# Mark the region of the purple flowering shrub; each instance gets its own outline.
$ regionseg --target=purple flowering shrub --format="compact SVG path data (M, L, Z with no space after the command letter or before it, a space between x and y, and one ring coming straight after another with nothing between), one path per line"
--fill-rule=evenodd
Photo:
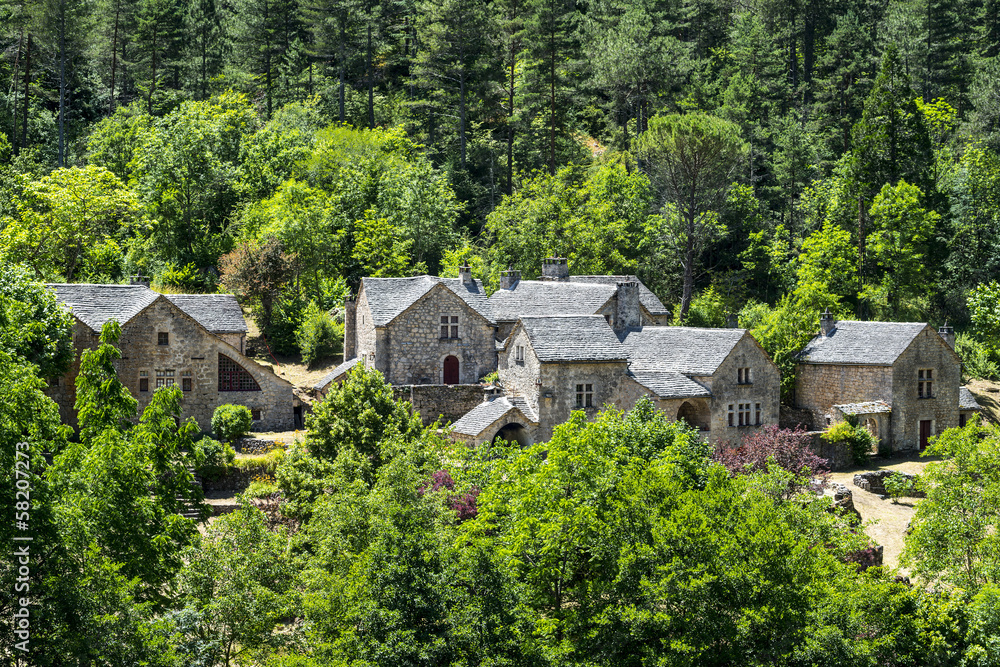
M816 454L809 448L812 436L800 427L793 430L780 428L776 425L768 425L754 433L744 436L740 445L734 448L723 442L716 451L715 458L733 474L747 474L755 472L767 472L769 460L773 458L775 464L788 471L805 478L820 477L825 478L829 471L829 462Z
M445 470L439 470L432 474L431 479L419 488L421 493L430 492L439 492L444 491L446 495L446 505L456 513L459 523L474 518L477 514L477 499L481 489L473 486L466 492L454 492L455 483L449 472Z

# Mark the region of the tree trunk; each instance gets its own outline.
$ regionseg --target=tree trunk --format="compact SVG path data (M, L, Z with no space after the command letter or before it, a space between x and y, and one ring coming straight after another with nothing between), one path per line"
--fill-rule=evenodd
M339 122L345 123L345 90L346 48L345 44L346 38L346 17L342 15L340 24L339 65L339 84L338 88L339 104Z
M374 119L373 98L373 74L372 51L372 33L371 18L369 17L367 28L367 66L368 106L369 128L374 129L375 123Z
M272 92L271 61L271 41L270 36L269 3L265 1L264 9L265 61L264 59L266 91L266 103L267 119L270 120L272 113Z
M115 13L115 20L113 34L112 44L111 48L112 52L111 75L109 97L109 113L113 114L115 106L115 90L117 63L118 30L120 17L120 11L121 7L120 2L116 2Z
M21 51L24 40L24 29L22 28L20 33L12 76L12 84L13 98L12 102L13 112L13 118L11 135L13 154L18 156L19 150L18 121L17 104L18 88L19 84L18 77Z
M60 168L64 167L65 161L65 99L66 95L65 64L66 55L65 51L66 11L65 0L61 0L59 7L59 41L60 61L59 84L59 108L58 131L58 159L57 164Z
M459 77L460 90L460 164L462 169L465 169L466 163L466 88L465 84L464 67Z
M509 76L507 131L507 185L506 190L508 195L512 194L513 154L513 147L514 135L513 120L515 97L515 77L518 40L513 32L514 24L518 13L517 1L512 4L509 18L511 27L509 59L510 63Z
M158 32L154 27L153 36L153 46L151 55L152 59L152 75L147 102L147 110L149 115L153 114L152 101L156 83L156 78L157 62L156 58L157 48L157 40Z
M688 220L685 247L685 259L680 316L681 324L684 324L691 303L693 291L693 269L695 258L695 246L694 241L695 229L694 216L690 215Z
M556 59L555 46L555 25L552 25L550 31L550 136L550 150L549 163L551 176L555 174L555 78L555 63Z
M207 22L203 24L202 37L201 80L201 99L203 100L207 99L207 44L208 38L207 34L208 28Z
M27 148L27 132L29 105L30 67L30 63L32 40L32 36L29 32L26 47L26 56L25 61L23 113L22 128L21 147Z

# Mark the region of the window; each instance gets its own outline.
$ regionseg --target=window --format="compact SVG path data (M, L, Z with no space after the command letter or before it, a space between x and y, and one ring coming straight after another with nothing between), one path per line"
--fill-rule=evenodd
M932 386L933 382L933 369L920 369L918 372L918 398L932 398L933 396Z
M593 384L576 384L576 407L593 407Z
M169 332L158 332L158 345L165 346L169 344Z
M260 391L260 387L251 374L233 360L223 354L219 354L218 377L218 392L239 391Z
M252 408L251 411L252 421L260 421L262 416L261 409L257 408Z
M187 392L192 391L192 384L191 371L181 371L182 381L182 391Z
M751 375L751 369L747 367L737 368L738 372L738 384L752 384Z
M747 426L751 425L751 403L739 403L737 412L738 420L738 426Z
M148 371L139 371L139 392L149 392L149 386Z
M175 383L174 374L174 370L170 369L156 370L156 389L165 386L173 386Z
M451 338L455 339L459 338L459 316L440 316L440 339Z
M734 404L728 404L728 426L732 427L735 426L735 417Z
M755 416L754 425L761 425L761 403L755 403L755 408L754 410Z
M524 346L519 345L515 347L515 362L520 364L524 364Z

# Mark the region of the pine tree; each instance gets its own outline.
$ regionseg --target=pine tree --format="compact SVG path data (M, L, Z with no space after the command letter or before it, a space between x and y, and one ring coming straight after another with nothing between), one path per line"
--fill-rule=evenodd
M355 57L358 46L358 16L361 5L361 0L321 0L308 7L307 18L313 34L313 55L327 68L335 69L337 79L338 119L342 124L346 120L345 109L345 96L347 84L348 68Z
M187 76L185 83L186 88L193 91L193 98L205 101L209 96L209 81L221 73L223 65L223 33L221 27L222 14L218 0L191 0L184 17L184 30L186 38L185 59Z

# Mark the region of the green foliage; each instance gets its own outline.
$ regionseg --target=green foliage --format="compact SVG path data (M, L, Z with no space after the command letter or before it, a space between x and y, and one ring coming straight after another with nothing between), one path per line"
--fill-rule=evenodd
M916 487L913 479L904 476L896 471L884 480L884 485L887 493L892 499L893 504L897 504L899 498L912 495Z
M303 361L310 365L315 361L341 353L343 344L343 323L336 321L327 311L323 310L313 300L302 314L304 318L301 326L296 332L296 342L302 353Z
M989 283L979 285L968 293L967 303L976 332L985 341L989 344L994 354L1000 347L1000 283L993 281Z
M22 267L0 264L0 350L37 366L39 375L46 378L57 377L67 371L75 354L72 343L72 317L60 308L53 293L40 284L31 281L27 272Z
M275 306L289 280L293 277L295 268L295 257L287 254L281 241L275 237L271 236L259 240L245 241L220 259L220 271L222 284L234 293L240 300L253 308L256 321L261 331L267 333L271 326Z
M991 348L975 339L971 334L961 333L956 335L955 344L955 351L962 360L962 370L966 376L979 379L994 380L1000 377L1000 367L996 362L994 352Z
M941 461L927 463L922 476L927 496L917 507L910 534L907 538L901 560L916 573L929 579L940 579L975 593L984 586L997 583L1000 566L998 559L997 510L1000 499L1000 432L995 426L985 425L976 416L964 428L947 430L932 440L923 455L943 457Z
M210 468L218 468L232 465L235 459L235 452L230 444L221 442L207 437L202 437L195 445L193 453L199 469Z
M217 406L213 414L211 422L212 431L221 441L230 445L251 431L253 425L251 411L246 406L229 404Z
M836 445L845 446L849 449L853 463L858 466L868 465L872 454L876 449L877 442L870 432L862 426L845 421L835 423L820 436L826 441Z
M396 437L409 442L421 436L423 429L418 414L411 414L408 404L394 400L392 389L378 371L359 364L352 369L343 383L330 389L323 401L317 404L307 419L307 431L306 444L310 453L320 459L331 461L343 450L352 449L368 460L375 470L391 457L385 444Z

